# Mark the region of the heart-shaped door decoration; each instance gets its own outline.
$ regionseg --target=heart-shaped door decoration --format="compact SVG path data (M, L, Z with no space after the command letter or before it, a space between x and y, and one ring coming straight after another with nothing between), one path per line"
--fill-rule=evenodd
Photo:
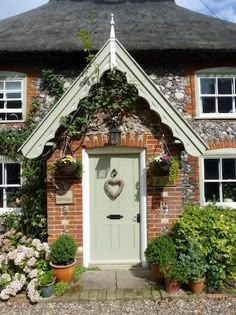
M104 184L104 190L106 194L111 200L115 200L121 193L124 187L124 181L120 179L108 179Z

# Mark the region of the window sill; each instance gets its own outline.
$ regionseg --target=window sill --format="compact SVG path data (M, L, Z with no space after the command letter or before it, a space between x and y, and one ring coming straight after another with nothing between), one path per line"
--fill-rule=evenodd
M221 116L217 115L214 116L211 115L207 116L197 116L193 119L198 120L236 120L236 115L228 116L229 115L225 116Z
M21 213L22 209L23 208L15 207L11 207L7 208L0 208L0 216L4 214L10 213L14 211L18 213L19 214Z

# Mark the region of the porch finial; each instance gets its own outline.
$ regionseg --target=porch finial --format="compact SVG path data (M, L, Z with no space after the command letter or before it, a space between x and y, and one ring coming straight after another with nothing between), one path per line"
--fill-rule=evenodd
M112 70L116 65L116 45L115 40L116 42L115 33L115 29L114 24L115 26L114 18L114 14L111 14L111 19L110 26L111 24L110 35L110 69Z

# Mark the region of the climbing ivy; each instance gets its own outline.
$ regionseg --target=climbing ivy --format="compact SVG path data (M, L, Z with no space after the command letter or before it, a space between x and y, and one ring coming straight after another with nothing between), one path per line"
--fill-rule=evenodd
M138 91L134 84L127 83L126 74L116 69L105 73L100 81L91 88L87 97L81 100L76 111L70 115L62 118L61 125L63 133L72 136L78 133L81 134L85 133L90 123L97 115L102 114L105 121L108 127L114 127L120 124L123 117L133 110L135 112L135 105L138 99Z
M27 115L25 122L22 125L13 127L5 127L0 129L0 154L22 163L22 168L23 184L19 191L9 196L12 200L15 200L17 196L21 201L22 212L19 216L12 214L5 214L3 220L7 223L4 225L8 226L8 222L11 222L13 216L15 221L17 221L14 227L25 234L25 235L42 239L46 239L46 188L45 184L46 170L46 158L42 157L33 160L29 160L23 157L19 149L38 124L45 114L44 110L41 109L39 100L37 97L32 99L31 109ZM54 96L54 103L60 98L63 92L63 83L61 77L57 76L53 70L43 70L43 75L41 89L49 95Z

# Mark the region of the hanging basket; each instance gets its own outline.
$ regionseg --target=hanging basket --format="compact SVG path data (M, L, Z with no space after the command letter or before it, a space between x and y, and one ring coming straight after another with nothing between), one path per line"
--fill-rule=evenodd
M63 175L70 176L75 174L77 170L78 166L75 162L74 164L58 164L57 167L57 172Z
M55 165L56 167L56 173L61 175L70 176L74 176L78 178L81 177L82 166L81 161L77 160L77 159L70 155L66 155L66 156L56 161Z

